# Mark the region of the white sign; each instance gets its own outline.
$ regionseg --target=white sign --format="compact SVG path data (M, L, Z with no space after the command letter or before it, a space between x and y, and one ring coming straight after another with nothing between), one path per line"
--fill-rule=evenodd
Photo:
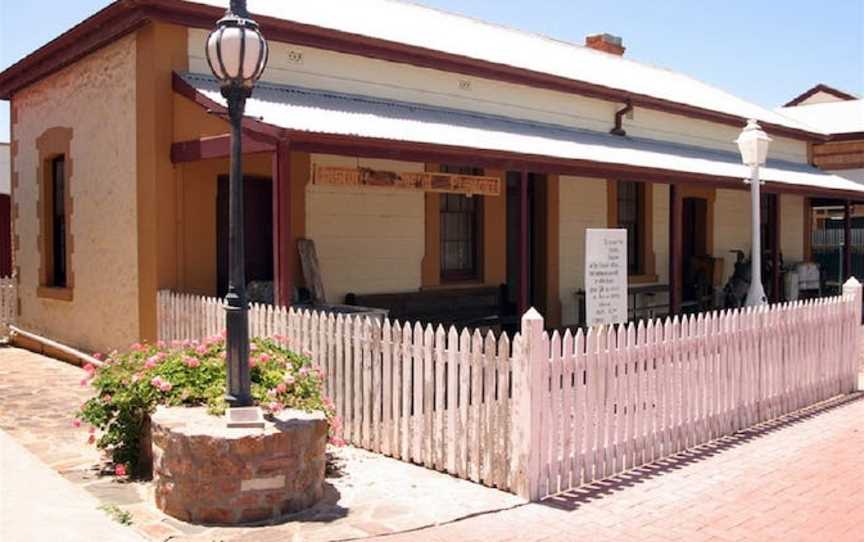
M627 229L586 229L585 293L587 324L591 326L626 322L628 314L627 275L628 271L627 254Z

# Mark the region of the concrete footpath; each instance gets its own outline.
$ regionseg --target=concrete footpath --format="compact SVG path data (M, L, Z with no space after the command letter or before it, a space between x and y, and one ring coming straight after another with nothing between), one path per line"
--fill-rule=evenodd
M100 541L123 542L140 542L144 540L131 529L113 520L98 507L100 503L95 497L66 480L24 448L5 432L0 429L0 542L95 542Z

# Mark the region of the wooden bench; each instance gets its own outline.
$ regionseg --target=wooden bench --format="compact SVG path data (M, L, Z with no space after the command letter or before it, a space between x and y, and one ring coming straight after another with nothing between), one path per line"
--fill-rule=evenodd
M474 287L468 288L433 289L412 292L377 294L347 294L345 301L347 305L361 306L388 310L390 319L402 322L416 322L449 325L460 327L496 328L505 323L505 293L502 287Z

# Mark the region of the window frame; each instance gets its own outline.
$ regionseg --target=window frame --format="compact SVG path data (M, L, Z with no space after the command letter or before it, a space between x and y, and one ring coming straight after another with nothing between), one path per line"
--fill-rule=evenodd
M619 217L619 184L623 182L635 183L638 188L638 207L637 212L638 234L637 243L638 265L635 269L631 269L628 257L628 281L634 284L653 283L658 281L659 277L656 273L656 263L654 255L653 238L653 206L654 194L653 183L631 179L608 179L607 184L607 228L619 228L621 224Z
M460 194L438 194L439 201L438 206L439 237L438 241L439 259L439 279L442 284L478 281L482 279L483 267L482 269L484 236L483 227L484 217L483 200L481 196L468 196ZM445 237L444 217L446 199L451 197L458 198L466 198L472 201L472 231L471 240L472 264L470 268L448 270L444 268L445 258L445 243L449 242ZM441 165L438 170L443 173L480 176L484 175L484 169L467 166Z
M36 141L39 157L37 164L39 237L38 248L40 263L37 297L62 301L73 301L74 273L71 263L74 248L71 230L71 223L73 211L73 200L71 192L74 165L70 151L73 132L71 128L55 127L45 131ZM56 213L56 192L58 188L57 167L62 162L62 199L63 211L61 215ZM57 265L56 258L63 258L62 266ZM62 224L58 224L58 220L62 220Z

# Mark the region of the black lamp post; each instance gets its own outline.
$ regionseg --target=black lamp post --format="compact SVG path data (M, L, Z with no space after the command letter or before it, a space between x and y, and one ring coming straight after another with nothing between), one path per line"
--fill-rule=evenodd
M244 231L244 197L242 163L242 120L247 98L251 96L253 86L263 72L268 58L268 48L256 22L250 19L245 0L231 0L229 8L207 40L206 54L211 70L221 85L221 93L227 100L231 134L231 143L229 191L229 265L228 290L225 301L227 332L227 401L231 407L247 407L252 405L249 365L248 305L246 293Z

